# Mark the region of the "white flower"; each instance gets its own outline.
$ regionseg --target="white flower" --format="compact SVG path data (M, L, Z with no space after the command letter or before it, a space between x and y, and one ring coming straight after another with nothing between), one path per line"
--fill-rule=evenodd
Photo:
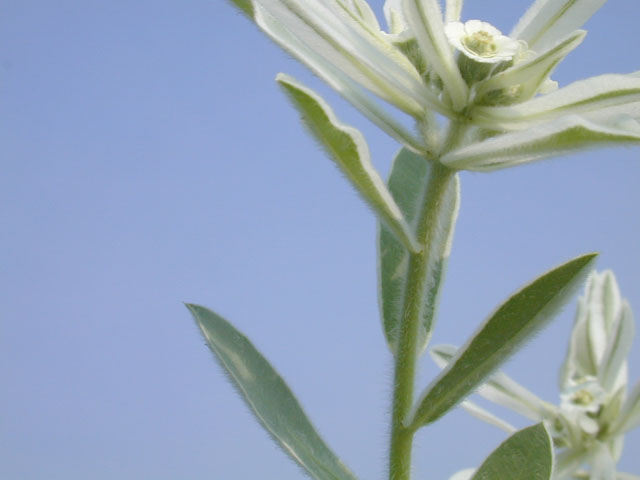
M615 466L622 452L624 433L640 425L640 381L627 396L627 356L630 350L634 331L633 317L629 305L622 299L614 275L609 271L601 273L593 272L587 280L584 296L579 299L577 312L566 358L560 374L561 401L559 406L550 405L502 373L495 374L477 391L480 395L498 404L516 411L537 422L544 421L559 448L553 480L565 480L573 477L583 463L591 463L591 479L615 478ZM512 427L468 400L461 405L476 417L511 432ZM446 346L432 348L432 354L439 366L444 367L455 353L455 348Z
M451 22L445 25L445 32L450 43L458 50L471 59L483 63L496 63L510 60L517 54L522 45L517 41L505 36L497 29L490 24L479 20L470 20L465 23L457 22Z

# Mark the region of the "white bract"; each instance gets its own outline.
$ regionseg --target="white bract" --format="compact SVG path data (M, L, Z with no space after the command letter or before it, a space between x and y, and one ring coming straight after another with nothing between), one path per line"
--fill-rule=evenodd
M477 392L484 397L524 415L534 421L544 421L559 450L554 471L554 480L570 479L577 475L594 480L623 478L640 478L616 473L616 464L622 453L624 433L640 425L640 381L629 394L627 387L627 357L631 346L634 330L633 316L628 303L622 299L614 275L609 271L601 273L594 272L587 281L584 296L579 299L577 313L566 358L561 370L560 380L561 402L558 406L547 403L502 373L492 376ZM462 406L477 417L511 432L513 428L504 422L499 423L494 415L467 401ZM440 366L444 366L455 352L455 347L439 346L432 350L433 357ZM587 463L591 467L587 472L580 470Z
M549 77L559 62L583 40L585 32L579 29L607 0L536 0L507 37L482 19L461 23L462 0L446 0L444 13L438 0L387 0L383 8L389 30L384 32L366 0L232 0L273 39L317 74L387 133L413 151L456 170L493 170L601 145L640 142L640 76L636 74L610 74L583 80L551 92L556 84ZM415 128L407 128L378 101L384 101L415 120ZM447 133L438 116L450 121Z

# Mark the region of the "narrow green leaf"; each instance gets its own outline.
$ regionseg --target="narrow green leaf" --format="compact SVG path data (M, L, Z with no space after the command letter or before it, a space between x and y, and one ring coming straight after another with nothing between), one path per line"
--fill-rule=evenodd
M546 419L553 419L559 414L555 405L549 404L502 372L495 372L486 379L483 384L478 387L477 394L497 404L517 412L536 422ZM445 368L455 356L458 348L448 345L438 345L430 349L431 356L440 368ZM463 408L467 409L462 402Z
M323 147L351 182L364 199L384 222L390 227L405 247L414 252L419 252L421 248L399 208L379 175L371 163L368 147L362 135L358 130L340 123L329 106L314 92L288 76L279 74L277 80L300 113L307 128Z
M495 311L479 328L466 344L457 353L449 364L424 391L408 424L417 429L422 425L435 421L452 408L478 386L516 351L529 338L544 326L568 299L582 279L596 254L588 254L576 258L544 274L514 294Z
M355 477L327 446L312 425L288 386L268 362L255 348L249 340L224 319L215 313L201 306L187 304L210 348L249 407L263 426L287 453L308 472L311 477L318 480L355 480Z
M381 223L378 234L378 254L379 264L378 273L379 294L384 332L391 351L396 353L398 331L403 312L409 272L409 253L385 225ZM450 251L454 228L459 206L459 183L457 175L449 186L448 191L442 203L438 220L440 227L438 234L434 239L429 252L431 266L427 272L429 279L426 283L428 287L422 298L422 319L419 333L418 352L425 348L431 332L440 289ZM388 182L389 190L413 231L426 198L429 194L428 187L432 166L428 161L406 149L402 149L395 158ZM425 239L416 239L422 244Z
M541 423L516 432L505 441L495 450L489 456L471 478L471 480L550 480L553 469L553 449L552 440L543 424Z
M252 2L252 0L231 0L231 4L232 3L241 11L246 15L251 18L253 18L254 14L254 10Z

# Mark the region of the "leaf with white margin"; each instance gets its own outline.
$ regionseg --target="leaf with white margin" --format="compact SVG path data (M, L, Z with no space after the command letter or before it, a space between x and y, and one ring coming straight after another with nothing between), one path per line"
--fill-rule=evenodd
M322 2L307 0L254 0L254 9L260 7L264 13L268 14L301 43L321 56L332 65L375 94L404 111L415 116L420 116L425 105L435 97L423 83L418 73L408 59L397 50L379 31L375 31L343 4L333 0ZM306 58L299 58L303 63L307 63Z
M372 29L379 31L381 30L380 26L376 17L374 13L368 3L364 0L338 0L343 4L355 14L362 19L364 23Z
M482 103L482 96L503 89L516 88L514 100L523 101L530 99L537 93L543 83L549 76L557 65L574 49L581 43L587 33L582 30L577 30L550 49L530 59L522 61L510 68L491 77L477 86L476 96L481 101L477 103Z
M458 472L449 478L449 480L470 480L475 472L477 470L473 468L468 468L470 469L465 469Z
M408 284L410 259L409 253L386 226L381 225L378 231L378 276L379 298L385 336L391 350L395 355L400 325L403 315ZM450 252L454 228L459 208L459 180L456 176L449 184L438 214L438 222L440 227L431 242L429 253L429 266L426 272L427 277L426 288L420 300L421 310L417 347L418 353L424 349L431 335L439 296L440 287ZM403 148L395 158L388 181L388 188L414 233L420 213L430 194L428 186L433 167L426 159ZM418 242L424 243L425 239L417 238Z
M610 125L602 125L575 115L572 115L536 126L524 131L516 131L493 137L478 143L460 148L444 155L441 159L442 164L454 169L478 171L490 171L515 166L521 164L596 147L620 144L633 144L640 143L640 123L630 118L620 118L617 122Z
M227 374L232 383L248 406L262 425L287 454L309 473L312 478L319 480L356 480L356 478L328 447L318 434L290 389L280 376L247 338L222 317L202 306L187 304L209 347Z
M468 87L461 74L457 65L453 51L444 31L443 17L438 0L403 0L403 9L405 16L429 67L438 74L451 98L454 110L459 111L467 105L469 92Z
M510 409L532 420L537 421L554 418L557 414L557 407L541 399L533 393L502 372L497 372L488 377L483 384L478 387L477 393L483 397L497 404ZM440 368L445 368L455 356L458 351L457 347L450 345L437 345L430 349L430 356Z
M608 333L608 340L605 352L598 369L598 380L604 389L611 392L619 385L619 378L621 373L626 373L626 364L627 356L631 349L634 332L634 323L633 314L628 303L624 301L622 306L611 329Z
M536 0L519 21L510 34L511 37L526 41L531 50L541 51L551 46L569 33L580 28L607 0Z
M445 24L447 23L460 21L463 4L463 0L446 0L445 11Z
M510 434L518 430L510 424L483 408L470 401L466 400L461 402L460 406L471 415Z
M533 335L547 324L572 294L597 255L588 254L576 258L557 267L540 276L512 295L485 320L445 368L423 392L406 422L409 428L415 430L440 418L488 378Z
M331 109L321 97L289 76L279 74L277 80L302 117L303 123L326 151L377 215L389 226L406 248L414 252L421 252L421 247L388 189L371 163L369 150L362 134L357 130L339 122Z
M601 363L618 317L621 313L623 301L615 277L611 271L605 271L601 273L594 271L589 276L586 282L583 295L578 300L577 309L566 358L561 369L560 382L560 388L564 389L572 384L572 379L588 376L597 378L601 369ZM617 376L617 380L610 390L616 390L622 383L626 383L626 372L620 371Z
M303 44L262 8L257 5L255 20L263 31L295 57L304 60L306 65L376 125L399 142L418 152L424 151L426 148L421 139L409 131L400 124L375 102L371 99L361 86L314 51Z
M606 444L598 443L597 447L591 451L591 466L590 479L597 480L616 480L616 463L611 454Z
M612 116L626 114L633 117L640 113L640 76L632 74L606 74L575 82L563 88L519 104L508 106L485 107L480 106L473 109L471 121L476 124L494 128L498 127L508 130L518 130L531 127L546 121L573 114L577 114L594 121L611 118Z
M383 9L386 21L391 35L399 35L408 30L408 24L405 18L402 8L402 0L386 0Z
M621 434L639 426L640 426L640 380L635 385L630 394L623 405L615 425L613 425L611 429L613 433L611 434Z
M553 442L544 425L542 423L523 429L513 434L491 453L471 478L471 480L549 480L553 472Z

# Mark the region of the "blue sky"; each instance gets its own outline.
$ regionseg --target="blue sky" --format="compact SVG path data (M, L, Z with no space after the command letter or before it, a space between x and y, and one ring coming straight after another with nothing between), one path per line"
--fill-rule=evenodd
M302 479L302 475L257 425L214 362L181 301L201 303L218 311L246 333L284 376L329 444L362 479L383 478L390 402L391 359L382 337L376 296L375 219L302 127L273 80L279 70L291 74L325 94L341 119L363 130L377 166L385 175L398 146L271 43L225 1L2 0L0 22L0 246L0 378L4 387L0 400L0 477L20 479ZM639 149L621 148L595 151L489 174L462 173L462 204L434 342L461 344L480 321L513 290L552 266L589 250L602 252L597 267L613 269L631 306L640 312ZM610 0L586 26L590 35L553 76L561 85L595 74L638 70L638 2ZM500 431L456 411L419 435L415 452L417 478L445 478L458 469L474 466L505 437ZM573 304L506 366L507 372L549 401L557 400L556 373L564 354L573 314ZM462 17L483 19L508 32L529 1L468 0ZM629 435L620 469L640 474L640 432ZM640 378L640 345L636 338L630 364L632 382ZM436 370L424 357L419 384L424 386Z

